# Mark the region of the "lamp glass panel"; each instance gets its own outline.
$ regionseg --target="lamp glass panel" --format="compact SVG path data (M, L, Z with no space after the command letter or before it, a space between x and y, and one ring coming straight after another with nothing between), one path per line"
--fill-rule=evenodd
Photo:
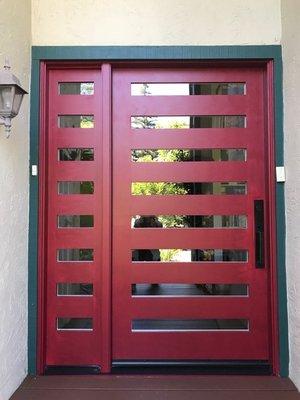
M23 93L17 86L15 89L15 95L13 100L12 115L12 116L16 116L18 114L22 101L23 97Z
M0 110L1 116L6 117L7 117L11 116L12 104L13 104L14 88L13 86L7 86L1 85L0 88Z

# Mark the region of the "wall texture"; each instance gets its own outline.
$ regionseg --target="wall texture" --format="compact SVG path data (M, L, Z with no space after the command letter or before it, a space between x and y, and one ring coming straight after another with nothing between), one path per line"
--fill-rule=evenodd
M275 44L280 42L281 32L280 0L200 0L153 0L149 1L141 0L86 0L82 1L74 0L32 0L32 19L33 45L177 45L256 44Z
M299 0L284 0L282 3L282 20L283 34L282 38L283 52L284 94L284 118L285 140L285 161L287 177L286 186L286 212L287 234L286 240L287 252L288 293L289 313L290 369L290 375L296 385L300 388L300 228L300 127L300 104L299 100L300 86L300 35L299 26L300 4Z
M28 151L29 131L28 127L29 109L28 95L26 96L19 115L13 122L11 138L5 139L4 128L0 126L0 180L1 184L0 205L0 219L1 223L0 236L0 400L7 400L23 379L27 370L27 247L28 225ZM0 68L4 65L5 57L9 58L13 71L20 79L25 88L29 89L30 45L30 0L0 0Z

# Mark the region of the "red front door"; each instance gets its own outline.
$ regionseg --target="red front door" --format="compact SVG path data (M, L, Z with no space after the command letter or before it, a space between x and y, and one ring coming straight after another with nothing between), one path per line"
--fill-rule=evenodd
M265 144L263 90L263 71L259 69L227 68L171 69L148 68L116 70L113 77L113 360L269 360L268 265L266 260L256 260L263 257L262 248L254 248L263 245L263 231L255 232L254 206L260 207L265 198Z
M270 362L270 293L267 226L268 204L266 109L264 102L264 69L260 67L152 67L114 68L112 74L109 65L83 67L50 68L47 74L48 90L45 105L45 240L44 252L45 292L44 366L76 366L99 365L107 373L112 364L117 365L131 361L261 361Z

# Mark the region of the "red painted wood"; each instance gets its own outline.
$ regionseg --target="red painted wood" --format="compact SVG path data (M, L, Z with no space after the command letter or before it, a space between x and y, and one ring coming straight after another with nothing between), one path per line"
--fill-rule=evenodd
M253 203L255 199L266 199L266 182L265 158L266 140L264 106L264 73L262 68L204 68L200 69L120 68L113 72L113 269L113 359L119 360L134 359L259 359L270 360L269 287L269 264L267 260L265 269L256 269L254 265L254 238ZM214 298L175 298L131 297L131 287L132 283L196 283L197 279L209 283L247 283L249 287L249 298ZM139 248L224 248L249 249L248 263L146 263L131 262L131 250ZM241 214L248 215L248 229L131 229L130 222L132 215L188 214L192 215L227 214ZM151 164L131 163L131 150L144 148L243 148L247 149L247 162L212 162ZM189 182L232 181L247 181L248 189L246 196L195 195L187 196L132 196L130 188L133 181L154 181ZM130 86L131 82L246 82L246 96L161 96L153 97L131 96ZM130 117L136 115L247 115L247 128L225 129L160 129L139 130L130 128ZM132 319L242 318L249 319L250 327L249 332L131 332Z
M193 228L179 229L154 229L141 228L137 229L132 229L129 233L127 238L128 244L133 249L141 249L145 248L156 249L158 244L160 249L177 248L188 249L199 248L208 249L212 248L223 249L247 249L248 241L248 233L246 229L226 229L226 230L219 228L213 229Z
M248 210L247 205L249 201L249 208L250 206L250 199L247 203L242 196L228 195L221 198L221 203L219 196L210 196L206 195L196 196L168 196L147 196L143 198L140 196L131 196L130 203L128 204L130 215L156 215L189 213L192 215L210 215L214 213L217 215L229 215L240 214L247 215Z
M131 115L148 115L152 116L165 115L177 115L181 116L198 115L220 115L216 110L222 109L222 115L244 115L246 103L246 96L226 96L222 95L218 96L184 96L184 102L181 96L131 96L128 103L128 107L130 107ZM166 97L168 98L166 102Z
M45 245L39 254L40 273L39 373L45 365L100 365L103 373L110 372L111 360L138 359L202 360L209 359L261 359L273 361L276 369L276 302L275 250L270 243L274 233L274 158L272 152L272 104L267 103L272 96L270 86L267 95L264 91L264 69L259 67L147 68L115 68L111 83L111 65L61 66L51 66L46 74L45 64L42 70L42 86L48 89L41 106L41 131L46 132L41 143L40 190L41 203L39 236ZM131 250L137 248L177 248L232 248L249 250L249 262L153 263L131 263ZM130 229L131 216L143 215L180 214L203 215L225 215L242 214L248 217L248 229ZM200 283L243 283L249 285L249 297L197 297L187 298L131 297L132 283ZM247 162L201 162L152 164L131 162L131 149L174 148L192 149L207 148L247 148ZM248 191L246 196L235 195L145 196L131 196L130 188L133 181L207 182L212 181L247 181ZM246 96L175 96L142 97L130 95L130 82L218 82L246 82L247 92ZM135 130L130 127L130 115L147 115L247 115L247 128L175 129ZM185 319L234 318L249 319L250 330L242 332L131 332L131 320L139 318ZM266 227L270 226L270 235L266 234L265 248L269 248L265 270L254 269L253 199L266 199ZM94 180L95 190L94 195L57 195L58 180ZM57 282L92 282L95 294L91 297L56 297ZM57 317L93 317L95 328L91 332L69 331L57 331L55 322ZM58 96L57 82L87 81L95 83L95 96ZM57 115L64 114L95 114L95 125L94 129L58 128ZM57 149L65 147L95 148L95 160L87 162L58 162ZM56 262L56 249L73 247L94 249L94 262ZM94 228L56 228L57 216L63 214L94 214ZM270 268L272 281L270 286Z
M186 283L201 282L199 283L206 281L207 283L211 282L216 283L220 282L225 283L248 283L251 279L251 272L252 270L248 263L240 264L232 262L227 265L222 265L222 263L189 263L185 264L177 263L175 265L171 263L165 263L162 265L155 263L140 263L132 270L132 279L137 283L145 283L145 277L147 277L147 282L151 282L155 283L159 276L159 281L164 283L171 282Z
M101 285L102 295L101 308L102 338L101 344L102 352L102 359L101 370L104 374L110 372L111 366L111 337L112 333L111 320L111 281L112 277L111 264L111 250L112 252L111 241L112 224L111 215L111 177L112 173L111 168L111 156L112 152L111 135L111 64L103 64L102 68L103 106L103 133L102 152L103 156L102 173L102 188L103 192L102 201L102 227L103 231L102 240L102 266Z
M136 162L131 164L131 176L133 182L147 181L178 182L208 182L231 181L249 181L252 175L248 168L248 163L244 162L238 162L234 161L230 162L207 162L204 161L200 162L189 162L183 166L181 162L147 163Z
M221 129L217 128L204 129L196 128L188 130L178 129L155 129L155 132L148 130L142 133L142 130L131 130L128 126L124 128L124 132L129 135L131 133L131 138L132 148L139 149L143 147L146 149L153 148L159 148L160 145L163 148L184 148L188 149L203 148L223 148L225 141L227 149L235 146L239 148L247 148L247 139L248 135L255 134L255 129L251 130L249 127L245 128L234 128L236 129L224 128Z
M105 311L101 300L103 295L103 265L107 262L105 251L102 247L104 219L102 214L103 206L103 155L104 131L101 104L102 104L103 86L101 70L96 68L90 69L49 69L48 76L48 101L46 139L47 158L45 159L47 171L45 182L45 189L47 194L46 267L46 344L45 365L104 365L107 361L103 349L103 340L107 338L106 318L105 325L102 321ZM89 180L94 181L94 195L58 195L57 184L61 180ZM93 283L94 295L90 297L57 297L56 292L56 286L57 282L84 283ZM64 114L94 114L95 125L93 129L63 128L58 128L58 116ZM58 149L65 147L85 147L94 149L94 161L82 162L58 162ZM58 262L56 253L58 248L94 248L94 262ZM56 317L93 317L93 331L56 331ZM64 214L94 214L94 228L57 228L57 216ZM95 82L95 94L91 96L58 95L58 82Z

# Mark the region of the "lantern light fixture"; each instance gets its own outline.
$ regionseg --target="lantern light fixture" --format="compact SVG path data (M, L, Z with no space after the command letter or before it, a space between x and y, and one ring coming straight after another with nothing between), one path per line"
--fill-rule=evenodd
M21 86L19 79L14 75L10 71L10 67L8 62L6 59L4 69L0 71L0 125L4 125L7 139L10 135L11 129L11 119L18 115L19 110L21 105L24 94L28 94Z

